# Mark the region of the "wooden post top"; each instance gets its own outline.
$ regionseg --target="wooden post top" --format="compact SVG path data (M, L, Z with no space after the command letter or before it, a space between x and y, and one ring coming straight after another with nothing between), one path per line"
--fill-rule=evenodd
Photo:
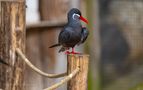
M68 90L87 90L87 80L88 70L89 56L88 54L70 54L68 55L67 56L67 70L68 74L69 74L77 68L81 69L80 70L80 72L72 79L68 82Z
M89 54L69 54L66 56L84 56L89 57Z

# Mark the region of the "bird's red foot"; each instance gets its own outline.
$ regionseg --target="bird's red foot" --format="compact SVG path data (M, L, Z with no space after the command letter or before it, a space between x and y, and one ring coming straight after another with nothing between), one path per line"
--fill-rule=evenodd
M71 54L82 54L78 52L75 52L74 48L73 47L72 50Z
M66 50L65 54L71 54L71 52L67 51Z
M66 51L65 54L82 54L78 52L74 52L72 51L73 52Z
M71 52L67 51L66 50L65 54L82 54L78 52L73 51L75 50L74 49L73 47Z
M71 54L81 54L81 53L73 51L72 50Z

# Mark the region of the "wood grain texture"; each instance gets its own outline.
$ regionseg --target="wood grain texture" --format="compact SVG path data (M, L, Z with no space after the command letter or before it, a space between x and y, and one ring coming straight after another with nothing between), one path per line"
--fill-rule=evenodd
M0 1L0 57L11 65L11 67L3 66L5 65L0 65L0 89L7 90L23 90L23 75L24 65L22 61L15 53L15 49L18 47L19 48L24 52L25 48L25 4L24 0L19 0L22 2L17 1L11 2L13 1Z
M67 61L68 59L67 63L68 61L67 66L68 70L67 68L68 75L69 74L75 70L75 69L79 67L80 68L80 72L71 80L68 82L68 86L67 87L68 89L66 90L87 90L87 81L88 67L89 59L89 55L73 55L71 54L67 56Z

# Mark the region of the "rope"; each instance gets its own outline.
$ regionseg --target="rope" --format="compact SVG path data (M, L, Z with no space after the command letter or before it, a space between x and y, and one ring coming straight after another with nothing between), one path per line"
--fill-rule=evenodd
M25 56L18 47L16 50L16 52L25 62L32 70L43 76L50 78L57 78L62 77L66 75L67 75L67 73L55 74L49 74L42 71L33 65Z

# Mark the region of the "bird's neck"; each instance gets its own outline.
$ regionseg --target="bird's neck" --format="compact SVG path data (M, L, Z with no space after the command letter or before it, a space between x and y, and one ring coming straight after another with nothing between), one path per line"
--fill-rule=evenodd
M77 26L81 26L81 22L78 20L68 20L68 25L75 27Z

